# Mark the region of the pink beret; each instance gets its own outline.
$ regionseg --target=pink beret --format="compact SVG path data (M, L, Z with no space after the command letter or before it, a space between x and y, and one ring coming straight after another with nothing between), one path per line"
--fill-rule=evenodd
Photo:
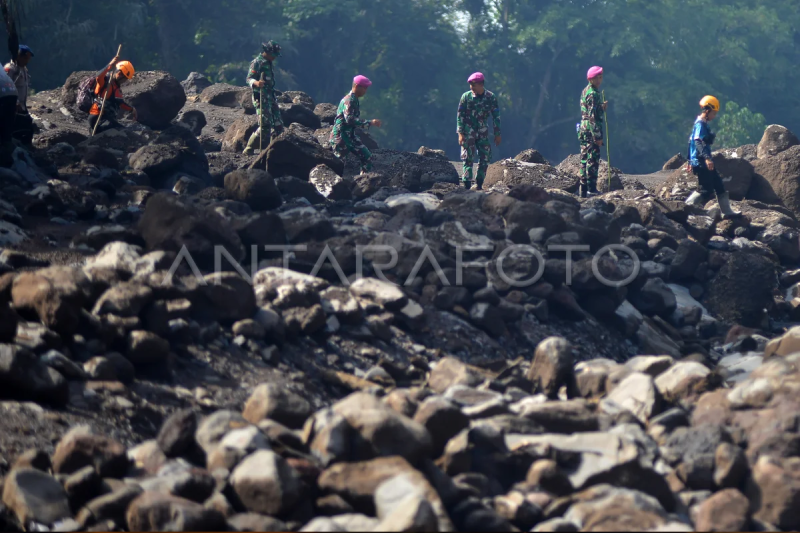
M603 73L603 68L598 66L592 66L588 71L587 75L587 79L592 79Z

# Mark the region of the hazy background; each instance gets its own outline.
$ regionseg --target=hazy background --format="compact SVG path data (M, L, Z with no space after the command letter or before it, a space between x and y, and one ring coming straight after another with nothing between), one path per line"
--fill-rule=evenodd
M800 132L800 3L796 0L703 0L457 0L118 0L13 0L21 13L21 39L37 53L30 67L35 90L55 89L72 71L104 67L122 42L124 58L132 61L138 70L164 69L183 80L190 71L201 72L216 80L243 85L247 65L259 50L259 42L275 38L284 48L278 63L277 89L302 89L319 102L338 103L356 72L367 75L375 83L362 104L362 116L384 120L384 128L373 131L383 147L416 151L421 145L444 149L457 160L456 108L469 74L480 69L487 77L487 87L500 96L504 144L495 151L495 161L533 146L554 163L579 150L575 127L580 118L579 98L589 66L604 66L612 164L630 173L654 171L673 154L686 151L687 138L702 95L715 94L724 108L714 127L719 133L716 147L758 142L765 124L778 123Z

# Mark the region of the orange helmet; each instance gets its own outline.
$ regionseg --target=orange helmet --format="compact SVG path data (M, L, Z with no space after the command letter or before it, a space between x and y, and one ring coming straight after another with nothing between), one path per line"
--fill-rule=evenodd
M122 61L116 64L116 69L120 72L129 80L134 76L135 72L133 65L128 61Z

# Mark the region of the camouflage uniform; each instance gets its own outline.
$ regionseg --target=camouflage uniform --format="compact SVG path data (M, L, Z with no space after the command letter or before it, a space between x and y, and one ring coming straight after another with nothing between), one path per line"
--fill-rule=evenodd
M364 145L355 133L356 127L369 128L371 121L360 119L360 104L359 99L352 90L341 101L338 107L333 129L329 138L329 142L334 153L338 158L344 158L348 153L352 153L359 157L361 164L361 172L368 172L372 170L371 153L368 148Z
M604 115L601 95L593 85L589 84L583 91L581 97L581 121L579 129L579 137L581 149L581 162L580 177L581 185L584 190L595 191L598 177L600 157L600 148L595 142L603 139Z
M247 151L252 150L259 141L261 128L267 129L269 133L264 140L265 144L269 143L272 136L276 136L283 132L284 127L274 90L275 82L273 63L259 54L251 63L246 81L252 90L252 101L259 117L259 127L250 138L247 145ZM264 50L279 56L280 47L271 41L264 45ZM263 72L265 85L262 89L255 87L254 83L260 81ZM263 90L264 104L259 99Z
M496 97L491 91L485 90L482 95L476 95L471 91L464 92L460 100L457 115L457 133L464 135L464 144L461 148L461 158L463 162L462 181L468 184L472 181L473 167L476 151L479 157L479 167L476 179L477 185L481 188L492 156L492 150L489 138L488 120L490 113L493 121L495 137L500 136L500 115L498 101Z

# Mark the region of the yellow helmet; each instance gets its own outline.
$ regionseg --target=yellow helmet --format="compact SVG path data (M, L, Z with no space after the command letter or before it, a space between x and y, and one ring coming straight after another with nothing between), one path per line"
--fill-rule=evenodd
M126 60L127 61L121 61L117 63L116 68L119 71L129 80L134 76L135 71L133 66L130 62Z
M700 106L704 108L708 107L717 112L720 110L720 105L719 101L715 96L707 95L702 98L700 102Z

